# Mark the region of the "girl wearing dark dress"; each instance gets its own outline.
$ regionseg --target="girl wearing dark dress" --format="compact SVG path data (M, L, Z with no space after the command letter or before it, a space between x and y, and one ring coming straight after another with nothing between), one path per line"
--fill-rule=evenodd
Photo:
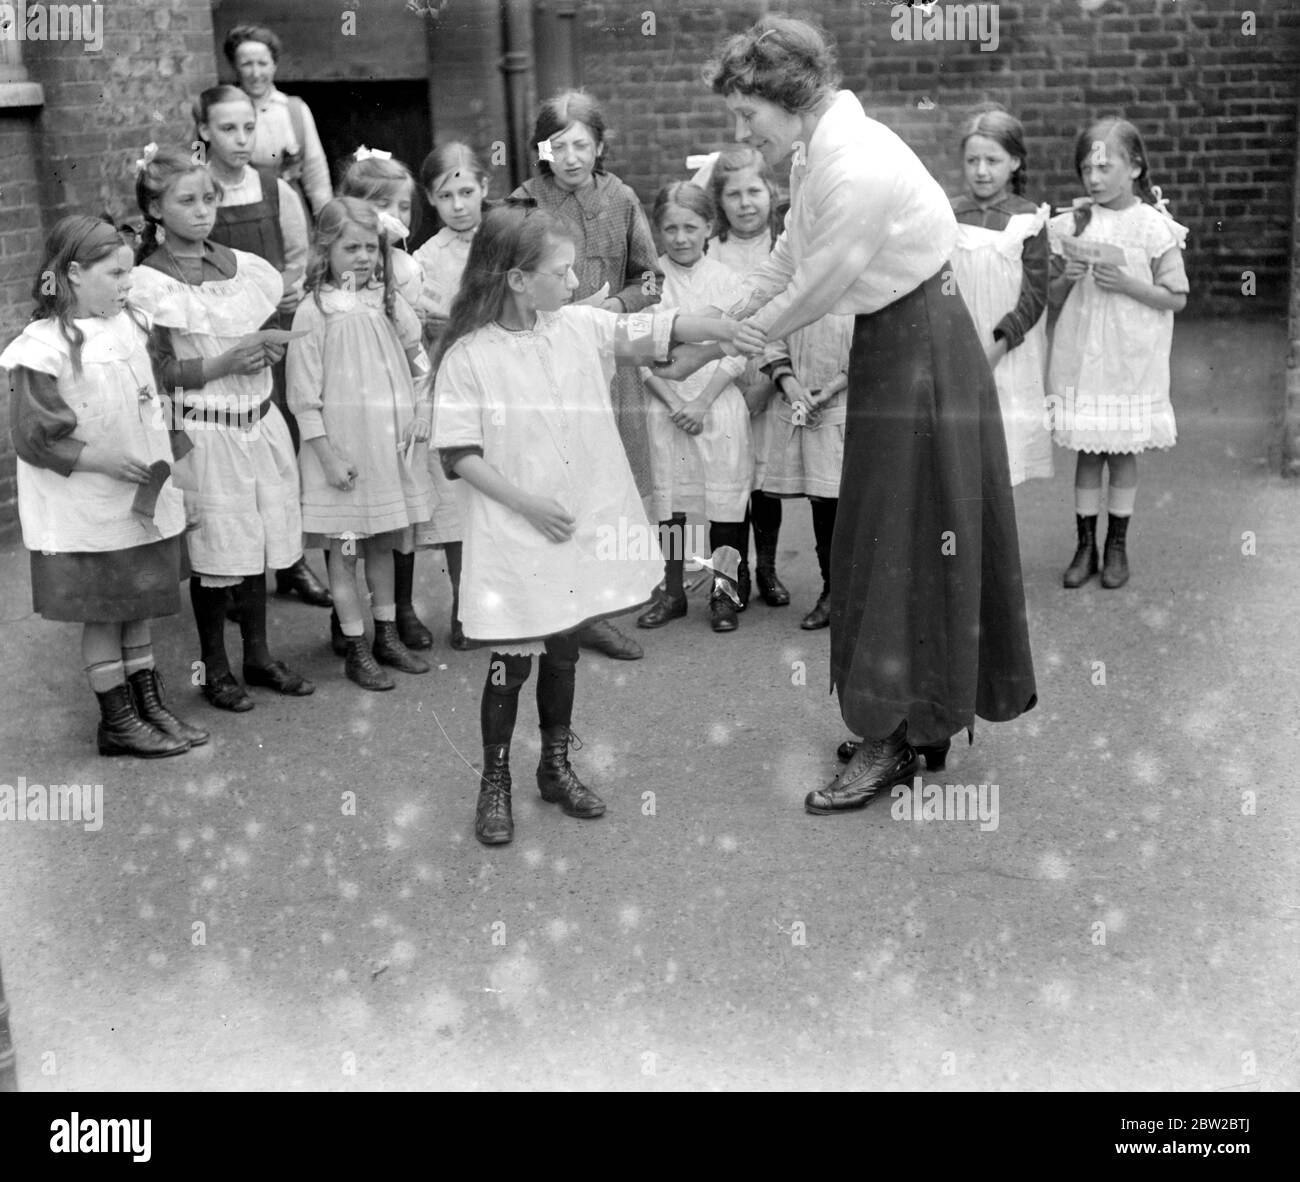
M880 791L911 780L923 752L931 769L942 766L953 733L972 726L975 714L994 722L1017 717L1036 703L1005 439L992 375L964 301L945 277L958 228L943 190L899 136L867 117L853 92L837 91L839 72L821 33L805 22L769 17L726 42L711 69L712 85L736 118L736 138L757 148L772 166L792 157L790 215L769 260L752 279L767 299L735 338L742 347L782 338L832 312L856 316L850 357L844 466L831 558L831 678L846 723L865 739L833 782L805 798L808 812L829 813L862 807ZM707 347L674 367L685 369L717 351Z
M8 377L20 516L25 544L31 553L33 608L48 620L83 622L82 654L87 677L102 709L97 738L100 755L175 756L208 741L209 734L180 720L163 705L151 644L150 618L179 612L179 538L185 527L183 498L170 479L170 463L185 451L186 437L179 431L169 443L168 418L154 384L144 324L126 300L131 286L132 251L112 225L90 216L62 218L49 237L33 288L34 318L0 356Z

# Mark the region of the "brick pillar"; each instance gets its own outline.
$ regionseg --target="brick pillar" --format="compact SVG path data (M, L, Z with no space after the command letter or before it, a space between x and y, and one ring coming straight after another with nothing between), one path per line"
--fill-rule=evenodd
M1297 104L1297 136L1291 229L1289 317L1282 458L1282 472L1288 476L1300 476L1300 100Z

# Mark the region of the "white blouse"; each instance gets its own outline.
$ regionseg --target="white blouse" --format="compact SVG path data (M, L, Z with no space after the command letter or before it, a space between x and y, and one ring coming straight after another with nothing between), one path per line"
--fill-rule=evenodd
M769 299L752 319L772 339L781 338L832 313L854 315L878 311L917 288L946 262L957 238L957 224L944 191L905 142L886 126L868 117L853 92L841 91L818 123L803 158L791 171L791 206L782 232L769 258L750 279Z

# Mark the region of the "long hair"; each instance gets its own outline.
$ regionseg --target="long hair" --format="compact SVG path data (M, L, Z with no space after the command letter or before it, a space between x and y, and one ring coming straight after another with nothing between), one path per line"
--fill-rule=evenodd
M570 90L559 93L541 104L534 127L531 141L534 146L562 132L575 123L582 123L590 130L596 142L596 155L593 173L603 173L607 134L607 127L602 110L595 99L584 91ZM550 163L539 158L538 167L543 174L549 175L553 172Z
M661 188L656 196L651 213L651 224L657 229L661 229L661 220L669 206L675 205L688 210L701 218L710 229L717 220L718 212L712 197L701 187L691 182L675 181Z
M963 125L960 144L963 151L968 140L973 136L978 135L993 140L1010 156L1019 161L1019 166L1011 175L1010 183L1013 194L1023 195L1026 184L1027 156L1024 127L1017 118L996 104L991 104L974 112Z
M456 342L497 319L505 306L509 292L508 275L511 270L531 271L544 260L556 241L571 239L571 233L560 218L534 206L509 204L488 212L472 242L460 287L451 307L448 327L439 345L434 364L438 365Z
M790 113L806 113L839 87L840 76L833 49L826 34L810 22L768 15L748 30L730 37L705 68L705 80L715 94L726 96L732 93L758 97L777 104Z
M108 219L73 214L58 221L46 240L42 257L32 288L34 306L31 321L51 319L57 322L61 333L70 345L74 373L81 374L81 352L86 336L75 322L76 292L69 279L70 265L75 262L84 268L96 264L129 243L125 235Z
M1114 139L1132 164L1141 170L1133 184L1137 194L1143 202L1155 206L1157 201L1151 185L1147 151L1140 133L1132 123L1117 117L1108 117L1096 121L1079 134L1075 147L1075 159L1076 173L1082 178L1083 167L1098 149L1103 150L1107 141ZM1081 234L1091 218L1091 206L1083 206L1074 210L1075 236Z
M394 290L389 246L379 224L378 215L372 206L361 200L350 197L336 197L324 206L317 220L305 277L305 290L312 293L318 306L322 308L321 290L334 284L329 267L329 254L335 243L341 238L350 224L378 237L380 270L383 286L383 303L385 312L390 320L394 319L396 294Z
M222 188L203 163L199 162L190 150L175 146L159 148L136 174L135 192L137 204L144 218L144 229L135 251L135 263L139 264L157 249L160 220L151 214L150 207L153 202L162 199L175 180L195 172L207 174L219 198Z
M778 216L779 195L769 166L757 149L746 145L738 145L722 150L714 163L709 182L709 190L718 211L717 234L719 241L726 241L730 234L731 228L723 209L722 196L729 178L733 174L753 167L769 193L769 232L772 246L777 241L781 228L781 220Z
M398 160L371 156L362 160L352 158L344 170L336 196L353 198L368 202L388 202L397 196L403 186L410 186L412 223L409 229L412 234L419 228L420 208L416 200L415 179L408 167Z

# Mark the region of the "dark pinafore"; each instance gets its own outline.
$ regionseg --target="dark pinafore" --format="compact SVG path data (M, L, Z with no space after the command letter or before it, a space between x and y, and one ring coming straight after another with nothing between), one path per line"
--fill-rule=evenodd
M286 251L280 221L280 198L276 168L268 166L253 166L261 179L262 197L258 202L243 205L219 207L210 240L222 245L259 256L284 273ZM273 388L271 397L289 426L295 449L299 444L296 422L287 409L285 363L282 359L272 367ZM283 313L276 311L263 327L289 329L292 322L292 313Z

